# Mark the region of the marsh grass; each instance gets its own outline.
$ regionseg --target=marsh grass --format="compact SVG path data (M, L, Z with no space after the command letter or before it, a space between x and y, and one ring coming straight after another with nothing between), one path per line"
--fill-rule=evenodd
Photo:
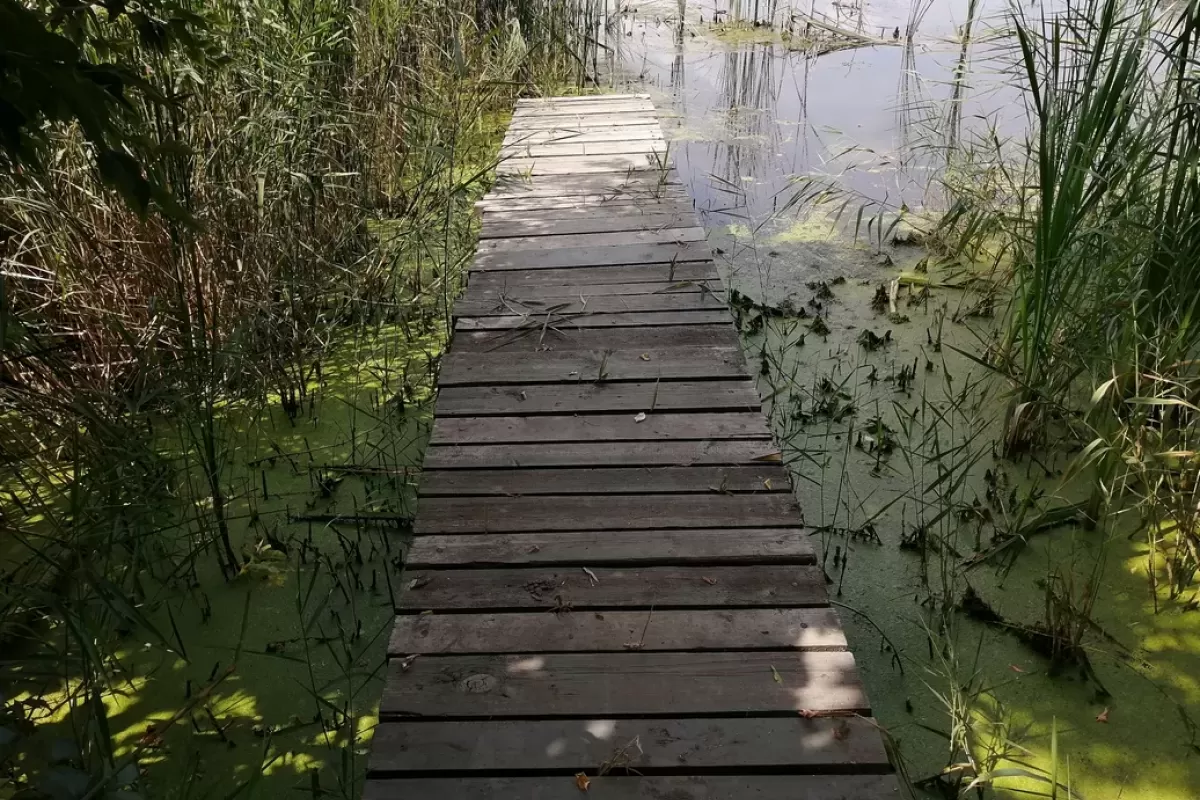
M0 177L0 378L0 503L0 792L67 798L116 797L357 796L404 541L403 521L413 515L413 474L426 438L439 357L474 235L471 205L489 179L507 110L515 94L581 81L595 9L561 0L452 5L405 0L297 4L260 0L205 6L202 56L130 44L126 52L156 91L137 96L149 174L170 190L182 213L140 215L97 180L86 141L70 126L53 129L46 167ZM318 526L294 519L318 513L332 521Z

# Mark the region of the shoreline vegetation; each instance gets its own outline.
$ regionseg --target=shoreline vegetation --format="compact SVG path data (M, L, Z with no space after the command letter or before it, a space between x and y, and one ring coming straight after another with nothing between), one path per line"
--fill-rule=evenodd
M347 0L108 4L64 6L7 0L0 4L0 42L6 54L0 100L24 114L4 117L0 203L0 443L0 798L359 797L392 609L449 311L474 247L473 202L488 183L514 97L581 83L585 42L579 6L558 0L445 4L408 0Z

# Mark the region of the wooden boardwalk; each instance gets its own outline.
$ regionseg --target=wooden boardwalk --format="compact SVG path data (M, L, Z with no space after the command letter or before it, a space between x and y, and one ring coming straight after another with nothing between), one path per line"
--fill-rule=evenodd
M745 366L714 264L687 194L665 164L665 145L652 105L644 95L520 101L505 142L505 176L484 200L481 240L441 375L437 417L425 464L416 537L406 560L366 798L552 800L585 796L614 800L860 800L900 796L843 634Z

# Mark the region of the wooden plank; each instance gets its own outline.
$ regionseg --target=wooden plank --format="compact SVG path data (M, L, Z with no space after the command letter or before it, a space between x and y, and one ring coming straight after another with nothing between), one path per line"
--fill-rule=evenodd
M742 609L626 611L548 615L544 612L516 612L465 614L403 614L396 617L388 652L392 655L424 654L511 653L537 652L550 641L555 652L629 651L628 642L638 643L640 652L722 650L788 650L792 649L827 650L846 649L846 641L836 613L830 608L772 609Z
M515 107L511 121L538 119L544 119L550 124L562 117L582 116L586 118L598 114L626 114L644 116L657 120L654 105L648 98L629 98L620 100L607 100L577 101L569 103L561 103L553 102L536 105L523 105Z
M724 439L770 438L771 434L761 413L756 412L688 413L655 413L622 414L587 414L528 416L449 417L435 420L430 445L452 445L535 442L575 442Z
M720 529L676 531L624 531L465 536L457 535L416 537L406 558L409 569L452 566L593 565L660 566L804 563L812 563L813 551L807 533L801 530L775 529Z
M705 493L715 491L730 493L786 492L790 490L789 474L779 465L764 464L755 466L605 468L449 471L426 470L422 476L419 491L422 497L489 495L514 496L561 494Z
M481 207L484 222L515 221L538 221L592 218L599 216L639 216L695 213L691 202L682 198L664 198L645 200L618 198L605 202L601 198L587 205L574 202L554 203L553 199L536 208L507 208L503 206ZM531 200L523 202L535 203L539 201ZM514 199L512 203L522 202Z
M637 774L660 769L679 770L681 763L691 769L740 767L748 771L765 768L843 769L852 765L888 766L887 756L873 721L862 718L831 719L761 718L745 719L619 720L556 720L404 723L391 721L376 728L377 747L368 767L371 772L453 771L458 772L488 772L509 769L515 764L530 770L594 771L624 751L619 761Z
M653 154L641 154L639 155L620 155L535 158L508 158L500 161L496 168L497 175L509 174L524 175L577 175L650 169L662 166L664 162L662 158Z
M578 284L594 285L603 283L632 285L641 282L677 283L683 281L721 281L713 261L702 261L671 264L645 264L633 266L619 265L549 269L514 270L470 273L470 283L472 287L499 289L510 287L563 287Z
M406 570L400 597L396 598L397 608L418 611L512 610L519 609L558 609L578 612L619 608L763 608L816 607L828 605L823 573L817 566L803 565L609 567L585 564L571 567L531 566L518 568L440 569ZM540 649L554 648L550 628Z
M502 141L502 147L511 147L536 146L575 143L596 143L632 141L639 142L663 142L667 139L658 125L640 125L601 127L592 127L586 130L554 129L517 131L508 133Z
M618 411L633 413L649 409L654 411L759 410L760 403L755 385L750 381L677 381L615 383L529 384L516 387L482 386L443 387L440 391L436 413L440 417L516 414L571 413Z
M593 175L516 178L508 177L498 179L484 199L525 198L540 196L568 196L606 194L653 197L671 196L683 191L679 178L672 173L664 184L662 173L658 171L643 170L626 173L614 173Z
M629 265L642 264L680 264L684 262L712 262L712 253L705 241L698 240L690 242L647 243L643 244L602 246L556 246L549 248L552 243L541 242L548 249L509 252L490 249L477 254L471 266L472 271L525 270L544 268L558 269L577 266Z
M669 147L662 138L626 139L596 142L568 142L540 144L534 143L516 143L502 147L499 154L501 159L512 158L538 158L613 155L628 155L658 153L667 153Z
M558 301L601 296L658 295L686 294L704 292L714 294L723 293L724 289L719 280L706 281L690 281L601 284L578 284L558 286L525 286L518 284L495 286L472 282L464 294L464 299L475 301L515 298L519 301L533 300L542 301L551 300Z
M468 469L517 467L690 465L694 464L719 465L756 464L779 458L779 450L771 443L758 440L732 440L727 441L558 444L496 445L433 447L428 449L425 460L425 469Z
M589 800L900 800L904 797L896 778L890 775L794 775L623 777L607 775L592 780L587 796ZM576 800L580 795L569 776L515 777L372 779L365 783L364 800L522 800Z
M518 251L533 250L585 248L589 249L613 246L648 245L664 245L705 241L706 234L703 228L693 226L646 231L549 235L527 235L496 238L481 241L478 249L481 254L502 251L519 255Z
M567 317L553 313L536 315L473 317L464 317L456 320L456 331L516 330L525 329L538 333L547 326L553 326L565 331L582 328L651 327L665 326L730 324L731 318L726 310L696 310L688 311L613 313L607 314L586 314Z
M732 714L816 712L869 712L868 704L849 652L801 652L793 653L604 653L497 656L466 655L416 659L404 671L399 660L390 661L380 714L443 718L486 718L535 715L539 717Z
M682 378L733 378L745 376L741 348L725 346L679 346L674 348L638 350L570 350L533 353L480 353L451 351L445 358L440 379L442 386L471 385L511 385L524 383L567 382L585 381L596 382ZM597 316L619 317L613 314Z
M904 797L896 778L890 775L792 775L630 777L606 776L592 780L587 800L900 800ZM580 795L569 776L515 777L372 779L365 783L364 800L522 800L576 800Z
M473 533L647 529L666 528L794 527L800 520L791 494L731 495L713 493L709 495L679 495L539 496L492 498L424 498L420 504L420 513L414 529L416 534ZM595 443L568 446L595 448ZM478 449L459 446L459 450ZM632 443L621 446L631 449ZM669 443L652 443L661 446Z
M653 348L666 349L685 346L728 346L736 340L732 326L726 322L722 324L665 327L601 328L577 328L567 325L561 328L542 329L537 327L506 331L459 331L454 341L454 352L479 352L483 353L591 350L637 350L644 353ZM657 403L643 408L661 408Z
M697 225L696 215L690 208L682 213L668 214L596 214L576 218L539 220L530 218L506 221L494 221L485 218L480 230L480 239L508 238L526 236L562 236L572 234L651 231L679 228L691 228Z
M510 316L514 314L529 314L541 316L548 313L564 317L570 316L641 312L661 312L726 309L725 301L711 293L661 293L633 295L613 295L591 296L577 294L572 298L553 298L545 300L522 296L515 291L511 296L483 299L462 298L454 305L454 316L462 317Z
M635 125L659 125L657 118L650 112L638 112L618 112L579 114L568 112L562 112L546 115L532 115L528 117L515 117L509 127L509 132L519 132L529 130L541 130L551 125L567 129L584 129L592 127L619 127Z
M611 101L630 99L649 99L650 95L646 93L630 93L622 94L596 93L590 94L528 98L519 98L514 102L517 108L528 106L537 106L549 104L569 104L575 102Z

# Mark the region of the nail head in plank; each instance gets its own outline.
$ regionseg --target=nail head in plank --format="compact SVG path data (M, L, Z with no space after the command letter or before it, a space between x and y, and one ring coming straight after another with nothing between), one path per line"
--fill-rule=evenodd
M790 652L557 654L505 656L447 656L415 659L404 670L400 660L390 661L380 714L443 718L462 718L662 715L669 716L731 714L868 711L866 698L850 652Z
M389 655L479 654L544 652L548 646L554 652L625 652L635 650L627 645L635 643L639 652L727 650L845 650L847 643L836 612L828 608L772 609L710 609L590 612L547 615L545 611L466 614L397 615L388 650Z
M593 771L625 750L621 766L640 774L659 769L678 770L682 764L690 769L745 768L747 772L763 768L818 769L825 771L869 764L885 770L889 763L874 721L863 718L757 718L742 719L481 721L477 722L433 721L421 724L388 721L375 728L375 749L368 766L371 772L496 772L517 766L530 770Z
M418 536L413 541L405 560L409 569L431 569L443 567L467 567L549 565L574 567L583 564L618 566L650 566L782 564L813 563L814 555L808 532L801 529L738 529L707 530L587 531L564 533L540 533Z
M791 490L788 474L779 464L758 466L674 467L479 470L425 470L419 489L421 497L482 495L515 496L562 494L705 493L717 491L735 493L787 492Z
M415 534L593 530L626 530L660 528L794 527L801 520L793 499L789 494L729 495L714 492L710 495L537 496L494 498L423 498L414 530ZM661 446L667 443L626 443L623 447L638 445ZM745 444L771 445L768 440ZM552 444L526 445L545 448ZM464 446L449 449L473 449Z

